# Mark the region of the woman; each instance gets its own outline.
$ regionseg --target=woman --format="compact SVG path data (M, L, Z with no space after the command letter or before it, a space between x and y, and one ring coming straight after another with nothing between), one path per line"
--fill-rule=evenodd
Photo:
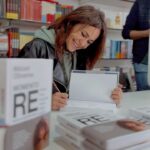
M73 11L69 14L59 19L47 28L43 28L35 33L35 37L34 40L25 45L25 47L20 51L19 57L34 58L54 58L54 73L53 71L54 83L52 101L52 110L58 110L66 105L68 95L67 95L70 78L70 74L72 69L92 69L99 58L102 56L104 48L106 37L106 26L103 13L91 6L81 6ZM121 88L117 87L112 93L112 97L115 102L119 103L121 96Z

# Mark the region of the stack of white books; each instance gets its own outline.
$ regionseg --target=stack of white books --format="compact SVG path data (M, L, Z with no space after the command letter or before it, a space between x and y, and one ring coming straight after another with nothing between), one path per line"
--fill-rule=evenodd
M57 119L58 121L58 123L56 127L56 132L58 133L58 137L56 138L56 142L61 145L65 148L69 150L72 150L83 149L83 147L82 145L85 140L85 138L82 134L82 131L84 127L90 126L107 122L114 120L117 120L118 118L122 118L122 117L107 111L83 111L79 110L81 111L67 112L63 112L60 114L59 114Z
M49 130L51 106L52 81L53 60L31 59L0 59L0 70L1 74L0 81L0 150L37 150L46 148L49 144L50 130Z
M144 117L143 113L136 115L131 115L136 113L138 109L137 107L135 111L133 109L131 114L130 109L129 112L127 116L118 116L117 114L103 111L99 112L86 112L82 111L78 112L63 113L58 116L58 124L56 128L56 132L58 133L58 136L55 141L67 150L145 150L150 147L150 119L148 118L148 114ZM150 112L150 108L147 108L147 112L149 110Z

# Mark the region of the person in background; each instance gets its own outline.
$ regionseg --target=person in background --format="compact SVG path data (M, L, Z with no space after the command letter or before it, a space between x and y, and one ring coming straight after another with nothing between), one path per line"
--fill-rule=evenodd
M53 84L52 106L52 110L58 110L62 108L67 104L69 85L71 70L76 69L81 70L92 69L97 61L103 54L106 37L106 26L103 13L92 6L81 6L73 11L67 15L60 18L53 23L47 28L42 28L36 32L33 40L25 45L23 49L19 52L19 57L28 58L44 58L48 59L50 58L54 59ZM112 91L112 95L110 95L117 105L119 103L122 95L122 89L118 86Z
M123 28L122 34L123 38L128 39L133 39L133 63L135 72L135 76L137 85L137 89L138 91L150 89L150 87L148 84L147 77L148 65L147 67L148 61L148 44L150 29L150 0L136 0L131 9L128 16L127 17L126 22Z

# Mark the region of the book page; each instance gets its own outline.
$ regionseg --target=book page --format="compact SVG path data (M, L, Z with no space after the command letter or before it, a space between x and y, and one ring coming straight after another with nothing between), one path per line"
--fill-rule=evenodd
M103 108L107 107L107 104L112 104L114 109L114 105L115 105L112 99L111 98L111 94L114 88L116 88L118 83L118 73L116 72L108 72L92 71L82 72L74 71L76 72L72 72L71 77L70 86L69 99L68 103L68 107L74 106L75 107L82 107L93 108L97 107L98 109L103 103Z

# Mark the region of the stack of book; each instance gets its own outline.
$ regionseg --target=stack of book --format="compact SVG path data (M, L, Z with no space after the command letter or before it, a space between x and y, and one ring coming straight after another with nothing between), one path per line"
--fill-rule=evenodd
M0 70L1 74L0 83L0 144L0 150L41 150L49 146L50 129L49 131L51 106L52 78L53 62L52 60L24 59L0 59Z
M87 111L79 110L81 111L67 112L62 112L62 113L58 115L58 124L56 127L56 131L58 134L57 139L56 137L56 142L68 150L82 150L83 148L82 143L83 145L83 141L85 141L85 137L82 135L82 131L84 127L90 126L107 122L114 120L116 120L122 117L111 113L112 112L104 111Z
M138 150L145 149L150 147L150 140L149 142L150 136L150 115L144 112L150 112L150 108L143 109L145 110L140 112L140 108L135 108L137 109L133 109L129 110L126 116L119 116L116 114L114 114L106 112L82 112L84 111L79 112L75 112L73 113L69 112L58 116L58 124L56 128L56 132L58 132L58 137L56 138L56 142L66 149L79 150Z

